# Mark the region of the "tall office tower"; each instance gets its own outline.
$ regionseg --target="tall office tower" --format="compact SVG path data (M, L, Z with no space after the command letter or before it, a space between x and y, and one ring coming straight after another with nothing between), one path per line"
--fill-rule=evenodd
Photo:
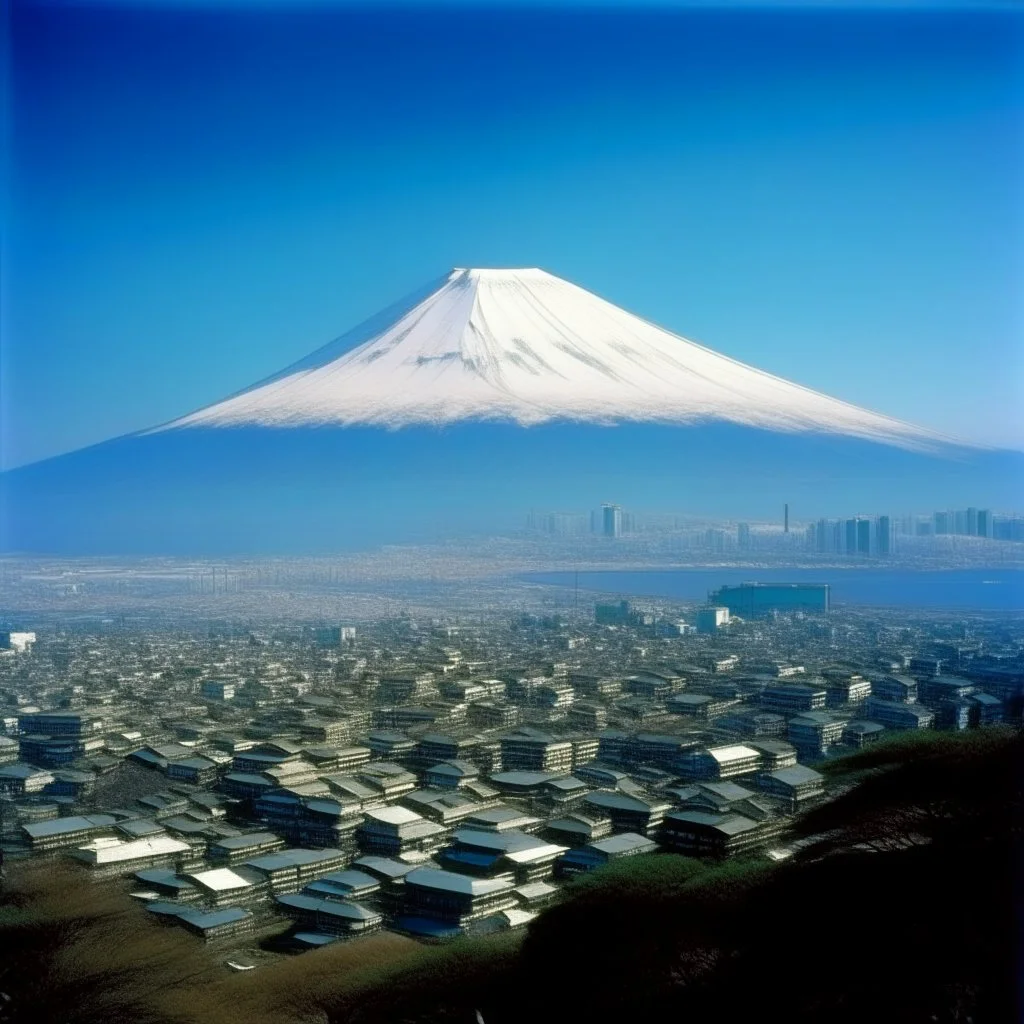
M551 512L540 518L543 530L554 536L575 536L585 532L585 518L579 513Z
M966 510L957 510L952 513L953 522L952 533L959 536L967 534L967 514Z
M978 536L978 509L974 507L969 507L966 511L965 516L966 520L965 529L966 534L970 536Z
M857 519L857 553L860 555L869 555L871 552L871 521L868 519Z
M831 536L830 551L838 552L842 550L842 544L843 524L841 520L835 520L830 525Z
M986 509L979 509L977 512L977 536L988 538L992 538L992 532L993 519L991 511Z
M851 555L857 553L857 519L849 519L845 521L845 550L846 554Z
M622 536L622 511L620 506L606 503L602 507L602 532L605 537L618 538Z
M809 524L806 529L806 548L809 550L814 551L818 549L817 544L818 528L817 524Z
M816 550L820 553L826 553L829 549L829 525L826 519L822 519L818 521L816 528Z
M784 533L789 533L789 506L787 502L784 506Z
M725 551L725 532L719 529L709 528L705 533L705 544L710 550L720 553Z
M746 523L739 523L737 527L737 545L739 549L745 551L750 549L750 526Z
M933 531L935 535L945 535L951 533L950 516L949 512L941 511L935 511L933 519L934 527Z
M882 557L888 556L891 552L892 527L889 516L883 515L878 517L876 524L876 553Z

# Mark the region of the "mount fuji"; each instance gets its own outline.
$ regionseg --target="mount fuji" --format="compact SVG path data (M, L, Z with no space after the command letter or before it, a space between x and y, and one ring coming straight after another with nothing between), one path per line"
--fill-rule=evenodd
M8 472L1 479L3 549L76 553L164 553L309 552L515 528L530 507L591 507L605 499L641 508L756 518L776 514L785 500L809 516L867 511L906 511L960 504L1006 507L1019 504L1024 455L979 448L824 395L730 359L640 318L540 269L456 269L302 360L234 395L161 426Z
M526 427L559 420L609 424L625 421L685 424L714 419L774 430L816 430L915 446L934 440L923 430L848 405L759 371L661 329L572 284L538 269L502 270L454 269L436 289L363 341L359 328L271 378L225 400L174 422L169 427L336 425L370 424L391 427L449 424L465 420L506 420Z

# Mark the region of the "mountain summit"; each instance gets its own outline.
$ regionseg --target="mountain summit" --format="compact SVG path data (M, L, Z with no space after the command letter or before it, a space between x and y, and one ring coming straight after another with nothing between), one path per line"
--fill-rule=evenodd
M598 423L641 421L682 425L716 420L779 431L811 431L842 434L906 446L919 446L940 440L930 432L820 394L729 358L654 325L569 282L536 268L520 269L454 269L423 298L422 291L384 317L360 327L264 382L172 423L168 427L222 426L441 425L463 420L504 420L527 426L561 420Z
M634 509L748 518L774 517L787 502L804 517L964 506L1019 507L1024 456L959 445L924 430L826 396L733 360L650 323L540 269L492 270L456 269L302 360L243 391L170 423L0 475L0 549L75 554L154 554L307 553L517 530L531 508L587 509L610 497Z

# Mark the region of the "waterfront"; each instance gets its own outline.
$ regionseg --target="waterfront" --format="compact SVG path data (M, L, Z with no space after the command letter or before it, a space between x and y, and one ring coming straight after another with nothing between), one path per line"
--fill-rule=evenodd
M962 569L920 571L844 568L805 569L722 569L679 570L547 572L531 573L521 577L526 581L560 587L576 587L589 592L670 599L685 602L706 600L710 592L721 586L753 581L763 582L826 583L831 586L832 603L884 607L952 609L1013 612L1024 611L1024 571L1017 569Z

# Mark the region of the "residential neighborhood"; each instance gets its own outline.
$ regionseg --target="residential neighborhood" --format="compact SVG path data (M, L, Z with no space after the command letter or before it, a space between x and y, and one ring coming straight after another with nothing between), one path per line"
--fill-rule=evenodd
M793 817L837 795L823 766L899 730L972 729L1021 719L1024 667L1019 625L1006 621L848 608L817 615L798 612L749 620L721 615L710 629L685 628L701 608L632 608L623 601L613 622L601 604L588 616L497 613L477 618L403 615L356 623L215 624L43 621L0 656L0 816L4 860L57 857L77 865L84 879L120 880L126 902L209 942L250 943L285 954L387 930L429 942L523 928L573 879L621 858L670 853L705 859L790 856Z

